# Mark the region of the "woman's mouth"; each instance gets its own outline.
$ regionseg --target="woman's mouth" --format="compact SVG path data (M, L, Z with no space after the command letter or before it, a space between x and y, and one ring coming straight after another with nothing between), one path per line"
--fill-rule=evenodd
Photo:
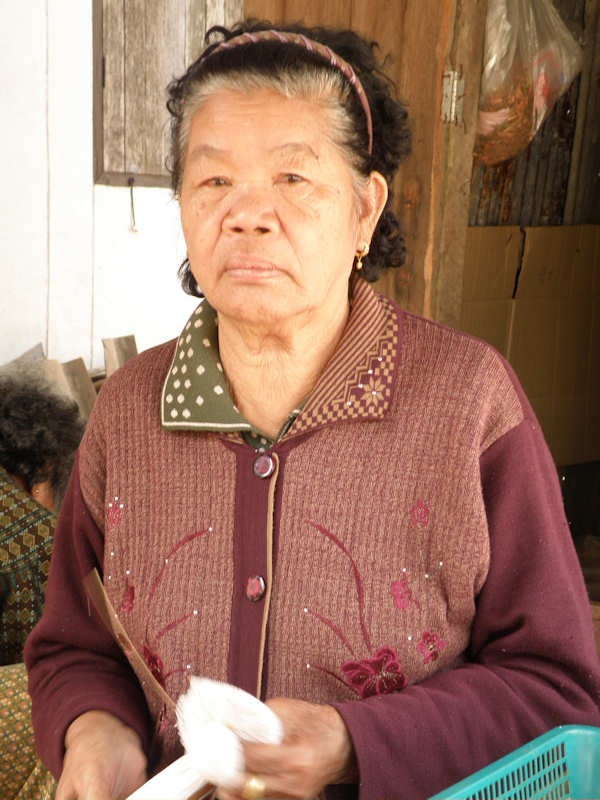
M227 261L224 268L224 272L230 276L236 278L244 278L254 280L276 277L282 273L278 266L270 260L249 255L231 257Z

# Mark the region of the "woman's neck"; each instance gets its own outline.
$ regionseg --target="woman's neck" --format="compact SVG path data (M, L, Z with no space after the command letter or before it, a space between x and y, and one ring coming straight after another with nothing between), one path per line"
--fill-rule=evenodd
M315 319L300 326L295 323L264 328L219 316L219 344L220 356L236 405L243 416L257 429L271 438L275 438L291 412L304 401L313 389L334 352L341 337L348 318L349 308L341 308L337 319Z

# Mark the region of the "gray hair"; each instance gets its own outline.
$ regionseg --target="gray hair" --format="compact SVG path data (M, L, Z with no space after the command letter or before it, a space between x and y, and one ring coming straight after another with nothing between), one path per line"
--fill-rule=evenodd
M194 83L189 93L183 100L180 119L175 134L173 158L175 166L176 184L174 188L177 194L180 192L191 125L193 117L211 95L228 90L247 92L263 89L273 89L285 97L306 100L319 104L330 116L331 141L341 150L352 170L356 189L360 186L364 177L359 170L360 165L353 148L347 145L353 138L354 126L344 107L353 93L347 80L340 72L305 66L299 67L291 65L275 74L266 74L257 70L242 72L212 73Z

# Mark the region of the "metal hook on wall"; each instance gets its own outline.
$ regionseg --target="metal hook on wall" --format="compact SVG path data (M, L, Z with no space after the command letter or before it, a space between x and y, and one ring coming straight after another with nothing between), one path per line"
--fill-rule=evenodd
M134 198L133 188L134 186L134 179L132 175L128 179L128 183L130 190L130 222L129 231L132 233L137 233L138 231L136 227L135 215Z

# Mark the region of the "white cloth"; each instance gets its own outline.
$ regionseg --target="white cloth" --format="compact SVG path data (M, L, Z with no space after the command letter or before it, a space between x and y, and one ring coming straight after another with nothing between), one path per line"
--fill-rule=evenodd
M185 754L131 795L127 800L163 800L167 796L172 800L186 800L206 783L224 786L235 786L241 783L245 769L242 741L279 744L284 736L280 719L260 700L237 687L204 678L192 677L188 691L179 698L177 705L177 724Z

